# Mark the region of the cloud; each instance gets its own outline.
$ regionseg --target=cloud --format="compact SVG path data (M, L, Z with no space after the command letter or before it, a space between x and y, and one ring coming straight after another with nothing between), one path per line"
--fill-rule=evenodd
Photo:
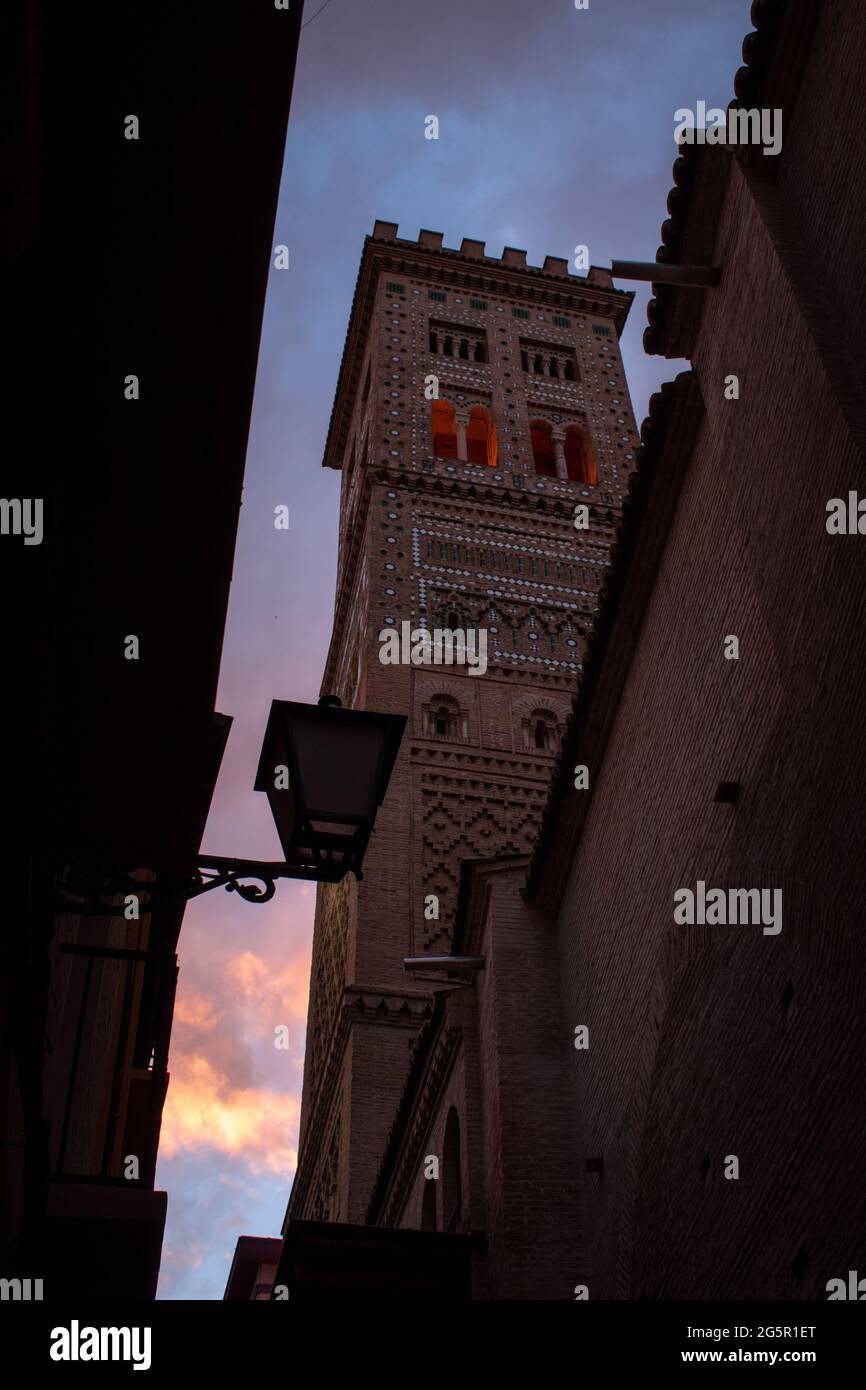
M169 1188L169 1221L162 1256L158 1295L160 1299L221 1299L237 1240L242 1233L278 1236L289 1190L282 1174L254 1173L243 1161L212 1149L203 1163L200 1151L182 1152L170 1159L161 1153L158 1170L158 1186Z
M171 1078L162 1122L161 1151L166 1158L173 1158L181 1151L211 1149L243 1160L253 1173L265 1171L279 1174L287 1179L293 1175L297 1161L296 1138L300 1107L299 1097L295 1094L264 1088L237 1088L203 1054L182 1052L172 1057Z
M306 1018L310 961L310 949L309 945L282 968L275 968L273 961L248 950L232 958L226 966L226 983L235 988L243 999L255 1001L257 1009L272 1014L276 1023L283 1021L279 1016L281 1012L302 1022Z
M186 986L178 992L174 1015L174 1026L180 1025L196 1030L207 1032L215 1028L224 1016L224 1010L218 1011L214 1000L191 986Z

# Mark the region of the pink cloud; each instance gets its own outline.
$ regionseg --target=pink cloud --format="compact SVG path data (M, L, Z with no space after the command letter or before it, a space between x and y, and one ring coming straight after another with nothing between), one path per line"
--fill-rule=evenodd
M192 1029L207 1032L212 1031L224 1016L223 1011L217 1011L216 1002L211 998L191 985L184 984L178 991L175 1008L174 1019L175 1024L182 1025Z
M163 1116L160 1148L162 1157L171 1158L184 1150L213 1149L243 1160L253 1172L268 1171L290 1177L296 1168L297 1154L295 1144L301 1102L297 1095L268 1088L241 1088L234 1086L212 1062L197 1052L181 1052L172 1055L171 1078Z
M308 999L311 943L309 943L279 969L272 960L251 951L245 951L231 958L225 968L226 985L234 990L245 1000L254 1000L257 1006L273 1015L283 1014L305 1023Z

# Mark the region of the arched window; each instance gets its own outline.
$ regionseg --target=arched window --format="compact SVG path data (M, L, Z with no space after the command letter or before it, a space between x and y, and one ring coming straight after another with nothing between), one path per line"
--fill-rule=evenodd
M445 355L452 356L453 354L453 340L450 336L446 336L444 340L443 351Z
M548 477L557 477L556 460L552 437L552 428L548 422L540 420L530 421L531 442L536 473Z
M436 1231L436 1183L434 1179L425 1180L422 1204L421 1229L425 1231Z
M541 353L535 354L534 363L534 372L537 374L544 374L543 362L543 358Z
M469 349L468 340L464 338L460 341L459 350L459 356L461 359L468 360L469 356Z
M467 450L467 462L479 464L488 464L495 467L497 463L498 449L496 434L490 413L483 406L476 406L471 409L466 432Z
M565 363L564 372L564 378L573 382L576 378L576 369L574 361L567 359Z
M446 695L436 695L424 708L424 732L427 737L450 740L468 739L467 721L455 699Z
M456 460L458 456L458 445L454 405L445 400L433 400L432 405L432 423L433 455Z
M446 1123L443 1147L442 1174L442 1225L444 1231L456 1231L459 1227L462 1203L460 1162L461 1164L459 1122L456 1110L452 1105L449 1111Z
M590 442L578 426L570 426L566 429L564 449L567 471L567 475L570 480L596 486L598 480L597 466Z
M438 353L438 335L434 330L430 330L429 337L429 349L431 353Z
M549 361L549 375L554 378L559 378L559 368L558 359L552 356Z
M529 749L551 753L555 751L558 739L558 726L555 716L551 711L544 709L536 709L523 721L524 737L525 746Z
M474 360L477 362L486 362L487 359L484 341L480 340L475 344L474 355Z

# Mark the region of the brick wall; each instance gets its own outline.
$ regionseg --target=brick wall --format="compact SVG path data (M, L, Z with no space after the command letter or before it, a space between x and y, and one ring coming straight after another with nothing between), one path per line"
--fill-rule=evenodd
M499 1299L571 1299L584 1267L584 1233L580 1172L575 1162L577 1116L569 1071L568 1034L573 1032L559 990L559 966L551 924L520 897L525 868L495 874L483 938L484 971L478 974L482 1090L483 1142L487 1192L488 1259L491 1297Z
M557 925L567 1012L590 1028L590 1050L568 1053L580 1136L576 1163L602 1156L603 1172L585 1176L591 1297L740 1298L823 1297L825 1281L861 1263L866 1149L866 1079L856 1020L863 1015L862 869L866 856L860 772L866 758L863 686L863 540L826 534L826 501L862 484L862 467L848 427L768 233L737 167L718 234L724 278L708 302L694 361L707 411L604 760ZM781 935L763 935L759 926L680 928L673 921L673 893L700 878L712 886L783 887L786 910ZM734 779L743 787L737 806L715 803L716 784ZM739 375L741 400L724 400L724 376ZM740 660L724 660L723 641L731 633L739 637ZM728 1155L739 1157L740 1178L723 1177Z

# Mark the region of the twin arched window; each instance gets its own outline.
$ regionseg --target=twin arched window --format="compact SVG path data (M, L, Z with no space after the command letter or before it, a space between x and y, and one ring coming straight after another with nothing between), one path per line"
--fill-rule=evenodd
M557 477L557 464L553 441L552 427L547 421L541 420L530 421L530 432L534 463L536 473L542 476L551 477Z
M598 472L596 459L588 436L578 425L568 425L562 443L562 455L564 463L564 475L568 480L594 486L598 484ZM530 420L530 434L535 470L538 475L546 477L560 476L552 426L548 421L541 419Z
M437 457L496 467L498 459L498 442L491 412L483 406L477 405L471 407L465 421L458 421L456 408L449 400L440 399L432 402L431 423L433 454Z
M474 406L470 412L466 433L467 461L471 463L496 465L496 438L489 412L484 407Z
M458 441L455 408L447 400L435 400L432 404L432 420L433 452L436 457L458 460Z
M589 439L578 426L568 426L565 433L564 450L567 474L569 480L595 486L598 482L598 473L596 460Z

